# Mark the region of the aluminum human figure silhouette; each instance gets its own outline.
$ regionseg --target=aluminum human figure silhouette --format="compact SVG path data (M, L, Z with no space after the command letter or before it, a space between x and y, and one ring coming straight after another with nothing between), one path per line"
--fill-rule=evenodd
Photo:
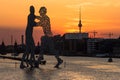
M54 48L53 34L52 33L51 29L50 18L46 15L47 11L46 7L41 7L39 11L40 15L41 16L37 16L37 19L41 20L37 23L37 26L41 26L43 30L44 34L45 35L41 37L41 49L40 54L38 60L39 63L43 58L44 60L43 54L45 53L46 49L49 49L49 52L54 54L56 59L57 59L57 63L58 62L55 66L55 68L59 68L59 65L64 62L63 61L59 56L59 51Z
M34 15L35 11L34 6L30 6L30 14L28 16L28 20L26 29L25 33L26 41L25 39L26 45L26 50L22 57L22 60L20 66L21 69L27 67L24 65L24 61L28 63L29 63L31 67L33 67L35 60L34 54L35 46L32 34L33 34L33 27L37 25L36 24L35 20L36 16ZM29 53L31 53L30 59L29 62L28 61Z

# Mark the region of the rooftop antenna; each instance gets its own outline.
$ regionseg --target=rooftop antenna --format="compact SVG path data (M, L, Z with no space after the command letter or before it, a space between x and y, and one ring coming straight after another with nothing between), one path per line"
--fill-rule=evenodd
M79 24L78 25L79 29L79 33L81 33L82 24L81 19L81 6L79 9Z

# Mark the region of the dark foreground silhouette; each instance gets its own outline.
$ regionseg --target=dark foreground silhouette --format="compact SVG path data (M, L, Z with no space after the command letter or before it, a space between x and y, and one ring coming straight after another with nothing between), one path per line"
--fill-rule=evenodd
M22 58L18 57L13 57L15 56L11 57L13 56L4 56L0 55L0 58L7 59L15 60L20 61L22 61ZM42 61L38 64L45 65L46 63L46 61L44 60Z

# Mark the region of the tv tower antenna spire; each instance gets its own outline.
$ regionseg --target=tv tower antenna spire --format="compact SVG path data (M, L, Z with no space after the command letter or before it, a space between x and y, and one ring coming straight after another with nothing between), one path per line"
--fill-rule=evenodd
M81 33L82 24L81 19L81 6L79 9L79 24L78 25L79 29L79 33Z

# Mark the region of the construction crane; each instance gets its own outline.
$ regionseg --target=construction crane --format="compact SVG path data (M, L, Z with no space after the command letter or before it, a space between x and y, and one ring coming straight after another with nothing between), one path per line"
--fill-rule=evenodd
M92 33L93 34L93 38L95 38L97 33L95 30L93 32L89 32L87 33Z
M114 33L106 33L108 34L104 34L102 35L106 35L110 38L112 38L113 34Z

